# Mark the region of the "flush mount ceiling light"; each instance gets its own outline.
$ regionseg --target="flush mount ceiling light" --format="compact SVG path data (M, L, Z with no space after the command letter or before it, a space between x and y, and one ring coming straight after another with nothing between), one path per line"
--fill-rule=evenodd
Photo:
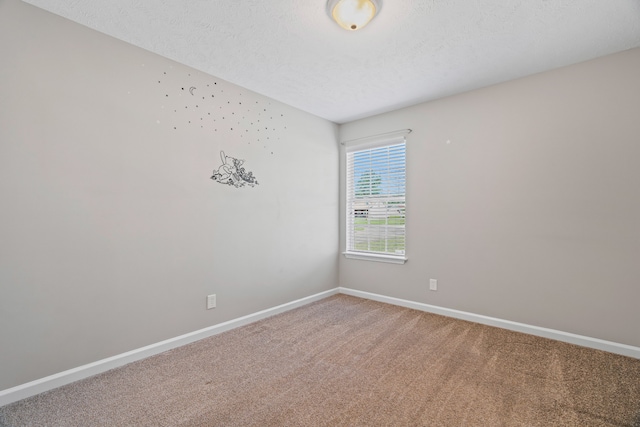
M380 9L382 0L328 0L327 5L327 13L342 27L350 31L354 31L364 27L373 19Z

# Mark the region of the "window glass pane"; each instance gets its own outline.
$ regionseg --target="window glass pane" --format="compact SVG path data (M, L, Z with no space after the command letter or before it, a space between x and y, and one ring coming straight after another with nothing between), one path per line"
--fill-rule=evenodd
M405 142L369 149L357 150L347 153L347 250L354 252L368 252L397 255L405 254L405 148Z

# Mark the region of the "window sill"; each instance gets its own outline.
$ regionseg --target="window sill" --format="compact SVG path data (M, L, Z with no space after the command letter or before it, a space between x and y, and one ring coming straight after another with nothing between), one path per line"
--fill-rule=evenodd
M378 254L359 252L343 252L344 258L353 259L380 262L399 264L404 264L407 260L407 258L403 256L398 256L383 254Z

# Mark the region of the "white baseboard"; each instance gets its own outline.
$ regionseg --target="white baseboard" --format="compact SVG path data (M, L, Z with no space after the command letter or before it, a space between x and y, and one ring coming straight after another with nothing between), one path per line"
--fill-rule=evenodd
M14 387L0 391L0 407L31 396L74 382L166 351L242 326L246 325L271 316L285 312L338 293L338 288L326 291L235 319L173 338L98 361L68 370Z
M529 334L640 359L640 348L632 346L579 335L461 311L431 305L347 288L339 287L242 317L150 345L49 376L5 390L0 391L0 407L25 398L77 381L193 342L285 312L339 293L432 313Z
M397 298L341 287L338 291L343 294L354 296L418 310L482 324L552 339L594 349L601 350L634 358L640 359L640 347L632 346L580 335L521 323L465 312Z

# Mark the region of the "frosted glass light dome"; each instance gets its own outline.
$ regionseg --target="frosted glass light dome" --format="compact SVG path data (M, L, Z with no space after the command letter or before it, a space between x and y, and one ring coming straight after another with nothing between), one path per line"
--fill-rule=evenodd
M350 31L354 31L364 27L373 19L378 12L381 6L381 0L329 0L327 4L327 12L341 27Z

